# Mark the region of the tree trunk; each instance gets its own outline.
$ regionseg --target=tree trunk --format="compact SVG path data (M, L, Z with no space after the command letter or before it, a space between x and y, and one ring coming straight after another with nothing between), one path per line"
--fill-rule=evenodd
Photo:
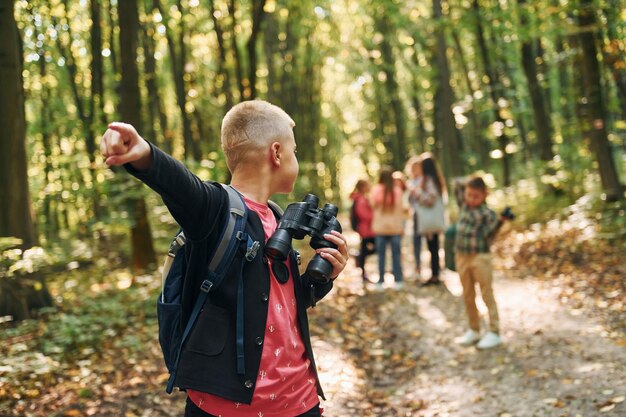
M249 68L249 87L250 93L248 99L256 99L256 77L257 65L256 52L258 36L260 32L263 19L265 15L264 8L266 0L252 0L252 29L250 37L247 43L247 48Z
M218 72L220 79L215 81L221 86L222 95L224 94L226 104L226 108L229 109L233 106L233 100L231 88L232 88L231 83L230 73L227 66L227 52L224 37L223 30L217 17L214 1L210 0L209 3L209 11L212 19L218 47L219 54L218 63Z
M620 184L606 128L606 113L601 82L600 65L597 59L598 51L596 45L595 34L597 29L594 9L591 0L582 0L579 18L579 25L581 29L579 36L582 59L582 82L585 106L584 112L585 118L585 130L591 142L591 148L597 160L602 187L609 200L624 199L624 187Z
M7 316L11 316L13 321L19 321L29 319L33 317L32 312L43 307L48 307L53 305L53 300L48 290L42 277L38 274L30 274L22 276L15 277L15 279L3 278L0 279L0 317Z
M624 4L620 4L620 0L609 0L605 5L605 14L607 22L606 26L606 30L608 41L603 47L603 56L605 64L609 69L617 90L617 97L620 104L622 118L626 120L626 45L624 45L623 37L620 33L619 29L619 25L624 25L623 18L619 15L624 9Z
M390 149L392 156L392 166L397 170L402 170L406 161L407 154L406 137L406 125L405 110L400 99L398 83L396 79L395 66L396 60L393 53L392 46L389 39L396 36L390 26L387 16L383 14L375 17L375 24L377 31L383 35L380 45L382 60L381 70L385 73L385 88L387 97L391 105L390 111L386 113L390 116L393 126L393 132L389 139Z
M441 162L442 167L448 178L462 176L465 172L460 156L459 133L457 129L452 109L455 98L454 93L450 85L450 72L447 54L447 45L443 28L439 25L442 20L442 6L440 0L433 0L434 17L437 22L435 61L437 72L437 83L434 101L434 115L436 155Z
M507 146L510 141L505 132L505 119L501 115L498 94L500 87L495 71L493 70L485 37L481 17L481 12L478 0L473 0L472 3L475 14L478 46L483 61L485 73L488 80L488 88L491 97L494 115L494 122L496 125L496 135L499 147L502 154L502 170L503 184L505 187L511 185L511 165L510 156L507 151Z
M56 43L60 53L65 60L72 94L80 121L85 140L85 144L90 164L89 170L91 178L91 182L95 188L96 180L95 157L96 150L94 127L92 124L93 120L93 113L87 111L83 98L86 94L80 90L80 86L77 80L77 76L81 71L76 63L72 47L73 34L67 14L69 7L67 0L63 0L65 15L62 24L66 25L69 41L65 45L60 35L56 37ZM90 197L95 218L99 218L99 195L93 187L90 191ZM89 108L93 110L95 108L94 95L88 97L89 103ZM60 33L61 27L55 16L51 20ZM95 80L92 84L92 92L95 84L99 81ZM86 175L81 169L81 175ZM97 54L101 55L100 50ZM92 68L92 77L93 75L93 66ZM96 26L95 22L92 27Z
M373 116L374 122L374 127L370 133L372 140L375 144L380 141L383 145L385 149L392 149L392 145L388 137L385 132L385 125L388 120L388 108L383 90L383 85L376 80L373 82L374 94L374 103L376 110ZM390 159L388 155L379 155L380 161L386 165L390 165L393 163L392 154ZM362 156L363 165L367 166L370 159L365 151ZM371 57L370 60L374 69L377 65ZM386 153L391 155L391 151Z
M188 73L187 62L188 57L186 40L187 34L187 28L185 24L185 12L181 0L177 0L177 7L181 15L179 27L180 32L178 39L179 61L178 66L179 74L179 78L175 81L177 86L177 94L183 120L185 152L185 157L195 161L200 161L202 157L199 145L199 141L192 128L192 113L187 109L188 99L188 93L191 83L186 81L187 75L192 76L191 72Z
M415 67L412 77L413 86L413 90L411 94L411 102L416 115L416 143L417 145L415 151L419 153L423 152L426 147L426 136L427 136L424 119L425 115L420 98L420 78L418 74L419 63L417 47L413 51L412 55L414 59L413 64ZM415 45L417 45L417 39L414 38Z
M96 148L95 137L93 133L95 130L102 131L107 125L106 115L104 111L104 94L103 71L102 48L102 36L100 12L100 5L98 0L90 0L90 8L92 23L90 37L92 61L90 67L92 79L91 82L91 95L89 103L90 107L88 121L90 125L87 129L88 133L86 137L86 146L90 163L92 201L95 219L100 219L102 215L101 211L100 194L97 180L96 167Z
M570 74L571 70L576 67L572 63L574 61L565 47L568 43L570 48L574 49L578 41L576 35L563 36L559 35L552 41L555 46L555 55L561 57L569 57L566 59L561 59L557 61L558 81L558 93L552 99L551 107L561 110L556 114L557 129L562 133L565 131L565 136L574 133L578 134L578 128L574 129L577 123L574 119L576 112L576 99L577 95L573 92L574 89ZM560 7L560 0L552 0L549 7ZM573 21L573 17L570 12L567 17Z
M488 154L487 145L482 135L480 135L481 128L475 108L474 101L476 96L476 92L473 86L469 75L470 71L465 58L464 49L461 44L457 31L452 28L452 37L463 73L463 77L470 96L472 105L467 112L471 121L471 129L470 136L472 145L472 148L477 149L482 167L486 165L487 161L484 156Z
M109 43L110 55L113 71L115 75L120 74L121 69L118 57L118 53L116 43L115 30L113 29L117 26L115 23L113 9L113 5L111 0L106 0L106 7L108 19L109 29ZM118 3L118 1L115 2Z
M536 61L536 55L535 51L539 49L539 39L527 39L522 42L521 50L522 60L522 64L528 85L529 93L532 104L535 132L539 149L539 156L542 161L550 161L555 156L552 149L551 128L549 114L546 107L541 86L538 79L538 71ZM518 0L521 16L521 26L527 29L526 34L534 33L530 27L528 16L530 12L527 8L526 0Z
M125 0L119 3L119 17L122 73L120 110L122 121L132 124L141 133L141 104L139 86L139 76L137 64L137 40L139 25L139 21L137 5L137 0ZM134 220L131 231L132 257L131 265L136 272L146 271L152 265L156 264L156 258L152 242L150 227L147 216L147 210L144 200L139 197L132 197L128 205L132 213Z
M163 106L159 89L157 70L157 63L154 55L155 51L155 44L154 40L155 30L154 26L151 24L142 26L143 32L144 67L146 88L148 97L148 110L149 122L148 131L152 141L160 146L168 153L172 153L173 147L172 134L169 130L167 115ZM147 15L151 15L151 10L145 10Z
M3 137L0 144L0 237L15 237L22 240L22 248L29 248L37 244L29 194L27 170L26 137L26 127L22 73L21 41L14 16L14 2L11 0L0 3L0 70L0 78L4 84L0 91L0 131Z
M0 1L0 77L4 85L0 90L0 130L3 134L3 138L0 142L0 237L13 237L21 239L21 249L28 249L38 243L35 231L29 194L27 168L26 139L26 126L22 72L22 58L21 41L14 15L14 1ZM9 315L17 320L29 318L32 309L51 305L52 301L42 278L33 278L19 277L15 279L4 279L0 276L0 316Z
M92 57L91 68L92 73L90 111L92 123L99 121L100 124L95 131L101 131L107 124L106 115L104 111L104 93L103 70L102 47L101 10L99 0L91 0L90 5L92 23L90 40ZM94 145L94 156L95 154L95 143Z
M245 83L243 77L243 73L241 61L241 56L238 45L236 28L237 24L236 13L236 0L230 0L228 8L229 8L229 14L231 18L231 47L235 60L235 68L237 81L239 89L239 101L245 100L247 97L247 92L245 87Z
M44 163L44 189L49 189L50 185L50 180L53 169L52 164L52 147L50 131L52 118L51 114L50 91L49 85L46 81L48 77L46 58L46 52L44 48L46 44L42 42L41 46L37 49L39 70L42 83L40 97L40 103L39 124L38 128L41 133L42 146L45 160ZM48 239L52 239L56 238L58 231L58 222L53 212L53 197L50 192L46 192L43 198L43 210L39 215L43 217L44 221L40 222L36 217L35 220L37 227ZM33 25L34 37L38 39L42 36L37 25ZM36 18L35 10L31 7L30 11L33 17Z
M311 148L312 159L308 160L311 169L309 175L313 191L321 196L332 197L327 193L333 188L334 170L337 154L333 152L328 152L327 144L321 145L319 140L323 136L320 125L321 119L321 69L319 63L316 59L312 39L312 32L305 34L307 41L305 47L301 49L298 69L294 74L297 89L300 93L297 98L299 109L306 109L306 111L299 111L297 116L301 119L303 124L300 135L306 137L305 146ZM323 161L324 167L324 175L320 177L318 163Z
M279 22L275 15L276 14L270 14L266 17L267 23L264 27L264 44L265 60L268 72L267 77L267 100L273 103L278 101L280 97L280 86L278 82L278 72L276 60L277 45L278 39L278 34L280 30L278 26Z
M182 47L184 47L184 26L181 22L181 32L179 42L176 42L169 26L168 14L164 13L160 0L154 0L153 7L157 9L163 18L163 22L169 51L172 74L175 88L177 103L180 112L183 130L183 138L185 159L194 159L194 143L191 125L191 118L187 111L187 93L185 85L184 76L185 68L184 68L186 57L184 48L176 52L176 44ZM180 9L181 15L184 11Z

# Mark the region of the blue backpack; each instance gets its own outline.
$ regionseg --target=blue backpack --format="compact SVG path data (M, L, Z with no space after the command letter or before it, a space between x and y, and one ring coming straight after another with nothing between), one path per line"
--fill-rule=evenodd
M245 245L245 261L251 261L255 257L260 246L259 241L254 241L244 231L247 220L248 210L241 195L231 186L222 184L229 196L229 217L222 230L215 251L209 258L208 272L200 287L199 292L188 320L186 324L182 323L182 296L186 267L184 252L179 250L185 245L186 239L182 230L175 236L168 251L162 274L162 290L157 302L157 315L159 330L159 340L165 363L170 374L166 389L166 393L171 393L175 382L181 351L197 319L210 291L217 289L221 284L238 249ZM236 333L237 337L237 366L239 375L245 373L243 338L243 263L239 275L237 306ZM283 211L271 201L270 205L279 216Z

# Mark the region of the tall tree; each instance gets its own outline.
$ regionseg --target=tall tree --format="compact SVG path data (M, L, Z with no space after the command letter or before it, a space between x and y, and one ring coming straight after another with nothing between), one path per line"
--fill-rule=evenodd
M192 123L192 119L187 107L188 99L188 93L185 81L185 77L187 54L187 49L185 41L185 12L182 7L182 2L178 0L177 5L180 14L179 25L179 32L177 38L169 23L170 21L169 15L165 13L160 0L153 0L153 7L158 10L163 19L168 47L170 54L170 62L175 88L176 98L182 121L185 158L199 160L201 156L196 141L193 136Z
M51 105L51 90L48 79L48 70L46 49L47 43L42 41L37 49L39 74L41 79L40 102L40 108L38 129L41 134L41 139L44 157L44 180L43 184L44 189L50 189L52 183L51 179L53 174L52 156L53 146L51 132L53 128L53 123ZM48 239L55 238L58 231L58 220L55 214L55 200L51 193L46 192L43 201L43 213L40 213L46 221L38 222L42 225L38 228ZM46 37L41 31L38 24L33 24L33 31L35 39L46 39ZM34 23L39 17L34 7L30 7L30 12Z
M66 63L65 67L68 73L70 87L75 106L80 120L90 165L91 184L95 185L96 169L95 165L96 149L94 119L95 112L99 109L101 117L105 117L101 103L103 90L102 81L102 59L92 59L91 66L91 94L86 94L83 90L83 71L79 66L72 47L75 37L72 29L69 4L67 0L63 0L64 14L62 21L58 22L57 16L53 16L52 20L59 33L67 32L67 41L64 41L62 36L56 36L56 44ZM99 50L92 50L92 57L96 54L101 56L100 39L100 22L92 20L91 35L91 47ZM96 219L100 213L99 195L93 187L91 193L92 206ZM97 7L91 7L92 18L99 19L99 12Z
M249 93L246 98L252 99L256 98L257 92L256 82L257 62L256 52L259 34L261 33L261 27L265 14L264 9L266 0L252 0L252 30L249 38L247 44L248 63L249 67L248 71L249 87Z
M209 12L212 20L219 52L218 57L218 73L219 79L215 81L220 85L224 96L227 108L231 108L233 104L233 100L231 88L231 80L230 73L227 66L227 48L224 37L224 32L216 9L214 0L209 0Z
M622 118L626 119L626 42L624 42L624 24L623 11L626 6L619 0L610 0L605 3L606 30L607 38L604 43L603 52L603 59L605 63L609 68L616 87L618 100L620 104ZM621 35L619 30L620 24L622 29Z
M407 151L406 140L406 123L405 110L400 97L396 73L396 60L393 51L391 40L396 37L394 28L392 26L387 14L387 8L381 6L376 9L375 18L375 25L376 29L382 36L379 46L381 55L380 65L380 69L385 75L384 79L385 93L385 101L390 102L390 107L382 117L388 117L391 122L392 129L385 129L385 136L388 148L391 153L392 159L391 163L394 169L401 170L406 162ZM393 132L388 135L387 132Z
M532 105L534 124L534 128L539 148L539 154L542 161L550 161L554 157L554 153L552 149L551 127L548 110L545 101L541 86L538 79L538 70L536 62L537 55L536 51L540 50L540 39L535 36L536 31L531 27L530 18L531 10L525 0L518 0L521 9L520 11L521 17L520 21L524 34L524 39L521 46L522 62L522 66L527 80L529 93Z
M623 187L620 183L608 138L606 125L607 121L605 103L601 80L600 67L598 60L598 51L595 38L598 28L596 22L595 11L591 0L581 0L581 6L578 23L581 30L579 36L581 50L582 68L582 83L585 107L584 112L585 122L584 120L585 131L591 142L591 148L595 155L597 161L602 187L610 200L623 199L624 195Z
M266 81L267 87L267 92L266 96L268 101L277 103L280 97L279 91L278 74L278 60L276 56L278 35L280 29L278 26L279 22L276 13L269 13L266 18L267 23L264 29L263 44L263 48L267 73Z
M161 97L162 96L158 82L157 63L155 56L156 43L154 37L156 33L155 25L152 23L153 19L149 18L145 20L151 23L142 24L142 41L144 56L144 75L148 99L148 118L147 135L149 135L149 140L157 144L167 152L172 154L173 148L173 136L169 129L168 118ZM144 2L146 15L151 16L153 11L151 6Z
M104 84L103 77L104 75L102 53L102 31L101 8L99 0L90 0L90 11L92 23L90 31L91 61L90 67L92 76L91 87L91 99L89 103L90 107L91 123L100 122L99 128L103 128L107 123L106 115L104 111ZM95 153L95 142L94 148L89 151L90 155Z
M125 0L119 3L119 14L122 76L120 110L122 121L132 124L141 132L141 104L139 86L139 74L137 64L137 54L139 23L137 0ZM132 260L133 269L137 271L145 271L157 261L152 240L150 226L148 220L145 200L140 197L131 197L129 201L129 209L134 220L131 228Z
M422 152L426 147L426 133L424 117L426 116L421 102L420 85L420 77L418 73L419 63L417 45L411 53L411 57L413 57L413 62L414 68L412 76L412 82L411 101L416 117L416 143L420 146L414 147L416 152Z
M0 76L4 83L0 91L0 131L4 132L0 145L0 237L12 237L20 239L22 249L30 248L38 243L35 232L28 187L27 158L25 143L26 125L22 71L22 54L21 41L14 15L14 1L0 1L0 45ZM52 301L41 276L31 276L15 280L0 279L0 316L10 315L16 320L29 318L31 309L51 305Z
M243 68L241 54L238 45L238 40L239 26L236 14L237 10L236 0L230 0L228 6L229 15L231 20L230 33L231 43L230 41L231 48L235 62L235 70L237 82L239 90L239 101L246 99L246 82L243 75Z
M460 135L457 128L452 108L455 99L454 93L450 85L450 68L447 55L447 44L444 31L446 26L443 17L441 0L433 0L433 16L436 22L436 46L434 60L437 70L436 90L434 100L434 119L437 155L448 177L455 177L465 174L460 155L461 148L459 139Z
M456 55L458 64L462 70L461 76L465 82L468 96L472 104L465 113L469 115L469 120L471 120L469 138L470 136L470 148L476 150L479 156L481 165L484 166L488 156L487 144L480 132L481 127L479 123L479 119L475 107L474 100L477 95L474 86L470 77L471 73L465 55L465 49L461 44L461 40L454 26L451 30L452 37L456 50Z
M14 0L0 2L0 5L0 72L0 77L4 84L0 91L0 131L4 133L0 145L0 236L9 236L21 239L23 248L29 248L37 244L32 213L29 193L27 169L26 138L26 126L22 72L21 42L14 14Z
M491 60L482 20L483 16L478 0L472 0L472 5L476 22L476 32L478 45L484 67L485 74L487 78L488 88L492 102L491 104L492 108L495 134L497 138L502 157L502 174L504 186L509 186L511 182L511 160L507 147L510 141L506 132L506 124L505 117L502 115L500 103L500 95L502 88Z
M102 49L102 41L101 12L99 0L90 0L90 11L92 23L90 30L91 62L90 68L91 74L91 91L89 103L89 120L90 125L88 131L93 132L104 128L107 123L107 118L104 109L104 91ZM94 134L88 133L86 143L87 147L88 157L91 163L90 170L92 177L93 206L95 217L100 218L101 214L100 203L96 170L96 146Z
M111 0L105 0L105 5L107 13L107 20L109 25L108 38L108 47L110 52L110 56L112 65L112 69L114 74L120 74L120 65L118 55L118 51L114 28L116 27L116 10L114 6L114 2Z

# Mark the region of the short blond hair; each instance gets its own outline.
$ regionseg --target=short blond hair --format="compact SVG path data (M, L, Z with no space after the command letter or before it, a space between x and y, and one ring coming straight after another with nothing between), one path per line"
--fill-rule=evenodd
M291 136L295 123L287 113L277 106L262 100L252 100L242 102L231 108L223 118L221 129L221 145L226 157L227 166L232 173L240 163L258 158L260 152L264 150L268 145L275 141L281 141Z

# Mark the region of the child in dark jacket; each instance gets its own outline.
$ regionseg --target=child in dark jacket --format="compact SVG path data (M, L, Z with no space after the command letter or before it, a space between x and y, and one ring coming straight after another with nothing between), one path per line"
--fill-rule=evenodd
M241 374L236 367L236 327L239 268L243 255L238 254L222 284L209 295L196 324L182 350L175 384L187 392L186 416L270 417L289 416L309 417L321 415L318 395L323 397L312 351L306 309L331 291L333 281L345 267L347 260L347 244L343 235L336 232L324 236L333 246L315 251L332 265L331 281L324 284L310 280L306 273L301 277L293 250L286 261L280 262L263 255L265 243L277 227L277 219L267 203L272 194L291 192L298 174L298 165L292 119L280 108L264 101L255 100L239 103L228 112L222 121L221 142L232 177L231 184L241 195L249 210L245 232L260 244L259 254L243 268L243 316L245 368ZM201 181L179 162L143 139L131 125L113 122L102 138L101 149L108 165L123 165L133 175L158 192L187 237L185 286L183 290L183 319L188 318L206 272L208 257L213 250L228 216L228 195L219 183Z

